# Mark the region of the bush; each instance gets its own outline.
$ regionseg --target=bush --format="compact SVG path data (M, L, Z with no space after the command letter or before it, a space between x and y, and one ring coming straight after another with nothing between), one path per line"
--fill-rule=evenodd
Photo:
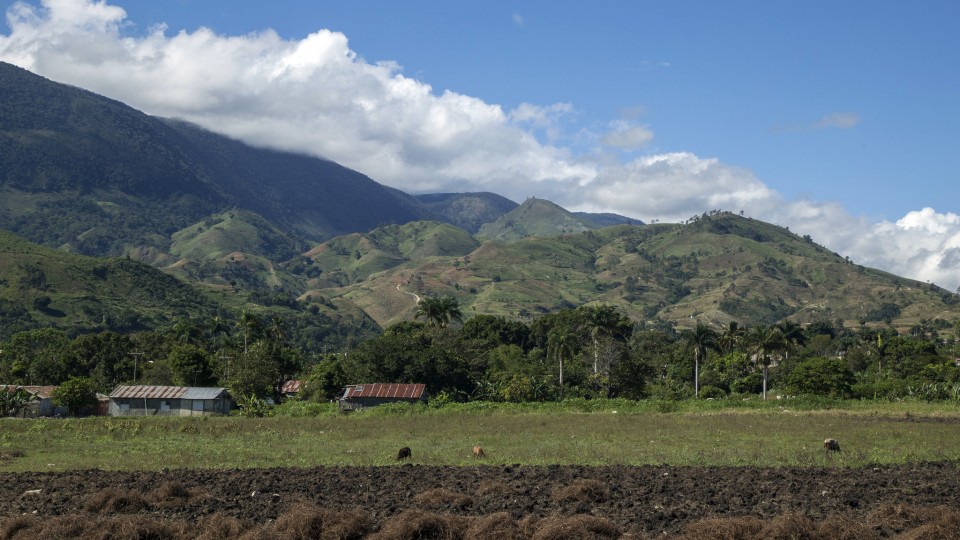
M854 383L854 376L842 360L819 357L803 361L793 369L787 380L787 385L791 392L799 394L812 394L839 397L849 397L852 393L852 387Z
M722 389L714 386L706 385L701 387L699 393L699 397L702 399L723 399L727 397L726 392Z

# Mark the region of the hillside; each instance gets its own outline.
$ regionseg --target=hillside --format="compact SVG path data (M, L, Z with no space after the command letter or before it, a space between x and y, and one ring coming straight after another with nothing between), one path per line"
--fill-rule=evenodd
M250 147L183 122L153 118L125 105L81 89L50 81L7 63L0 65L0 167L0 227L42 244L90 255L119 255L146 248L166 253L173 233L234 207L252 211L297 239L318 242L346 232L366 231L384 223L402 223L434 216L410 195L381 185L363 175L329 161Z
M47 327L56 327L73 334L107 331L120 333L167 329L180 318L204 322L215 317L232 320L244 311L266 318L281 318L292 336L300 345L340 347L346 342L373 336L379 329L367 315L348 302L319 300L309 305L298 303L281 286L269 288L273 295L266 295L256 288L195 282L184 264L172 271L165 272L128 258L101 258L78 255L35 244L6 231L0 230L0 342L16 332ZM296 280L291 274L277 271L278 279L284 282ZM233 264L244 264L242 259Z
M210 317L222 309L213 298L192 286L147 265L123 258L104 259L81 256L62 252L34 244L5 231L0 231L0 306L1 316L0 335L37 327L52 326L79 331L113 330L122 332L161 327L177 316Z
M415 197L429 209L450 223L473 234L477 233L483 225L495 221L505 214L518 207L518 204L502 196L492 193L444 193L416 195Z
M684 224L646 224L613 214L572 213L547 200L531 198L519 205L493 193L407 195L330 161L251 147L179 121L151 117L118 102L0 63L0 231L4 231L0 275L1 331L52 325L76 330L156 328L179 316L267 309L289 310L304 334L323 335L333 327L354 324L363 331L412 318L418 296L449 293L459 300L464 315L493 314L530 320L543 313L599 302L613 305L636 320L690 327L699 319L723 326L732 321L753 325L780 321L842 320L848 326L893 324L904 330L922 320L956 321L958 296L940 288L859 266L781 227L718 211Z
M531 319L542 313L597 302L611 304L638 321L668 320L681 327L690 327L698 320L726 326L732 320L746 325L769 324L785 319L802 322L843 320L848 327L892 324L904 330L924 319L956 320L960 315L960 297L940 288L857 265L781 227L727 213L702 217L691 224L624 225L560 236L527 238L508 243L486 242L467 255L429 258L397 264L356 283L332 284L318 281L310 293L349 300L384 325L412 318L416 306L412 295L449 294L457 298L465 315L492 314Z
M549 201L542 199L530 198L520 205L491 223L482 226L476 236L485 240L498 240L508 242L530 237L548 237L581 232L596 228L594 224L583 218L577 217L572 213Z

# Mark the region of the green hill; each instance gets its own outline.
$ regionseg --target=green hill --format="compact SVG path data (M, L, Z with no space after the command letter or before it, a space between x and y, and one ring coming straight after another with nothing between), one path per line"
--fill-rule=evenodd
M416 195L415 197L428 208L452 224L473 234L477 233L483 225L495 221L518 206L515 202L494 193L483 192L481 193L444 193Z
M312 262L317 278L311 282L311 288L338 286L364 281L373 275L409 262L427 260L434 257L445 257L465 255L477 247L480 243L464 231L451 225L434 222L413 222L402 225L390 225L375 229L366 234L353 234L333 239L318 246L305 254Z
M382 185L361 174L326 160L255 148L184 123L150 117L123 104L71 86L56 83L0 61L0 165L0 226L38 243L91 255L120 255L144 250L168 251L173 233L227 210L237 208L253 211L295 238L317 242L351 231L367 231L383 223L401 223L434 216L413 197Z
M848 327L894 325L904 330L924 319L951 321L960 317L960 297L941 288L859 266L784 228L727 213L719 213L688 224L623 225L562 236L525 238L511 243L487 242L467 255L417 260L398 265L359 282L315 289L314 294L347 299L368 312L381 326L412 318L416 305L412 295L449 294L457 298L465 315L492 314L531 319L542 313L598 302L612 305L639 321L670 321L681 327L691 327L699 320L724 325L733 320L746 325L770 324L785 319L801 322L842 320Z
M53 326L78 331L94 331L99 330L132 331L163 326L178 316L209 317L223 308L204 292L145 264L122 258L105 259L80 256L37 245L5 231L0 231L0 308L1 312L0 336L16 331L47 326Z
M493 222L482 226L477 234L478 238L510 242L529 237L546 237L583 232L597 227L592 223L571 213L551 202L543 199L530 198L516 208L505 214Z

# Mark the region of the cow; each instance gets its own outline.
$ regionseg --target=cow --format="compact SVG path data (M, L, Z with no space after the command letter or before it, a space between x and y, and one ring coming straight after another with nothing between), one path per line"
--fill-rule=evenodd
M830 438L824 439L824 450L827 452L838 452L841 450L839 442L837 440Z
M484 449L479 445L474 445L472 451L474 458L479 459L485 458L486 456Z
M396 459L398 460L403 460L410 459L412 455L410 447L403 447L398 451Z

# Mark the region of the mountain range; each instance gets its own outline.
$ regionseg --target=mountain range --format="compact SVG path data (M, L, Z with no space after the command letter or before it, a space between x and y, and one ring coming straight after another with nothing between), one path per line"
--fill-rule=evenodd
M687 327L699 320L715 323L769 324L787 318L800 322L841 319L848 325L893 324L903 328L927 320L955 320L960 310L957 295L933 286L861 266L781 227L726 212L712 211L683 224L649 224L614 214L572 213L547 200L534 198L518 203L492 193L406 194L328 160L253 147L178 120L153 117L94 93L48 80L9 64L0 63L0 224L4 264L0 264L0 308L11 323L0 326L0 337L17 329L56 324L82 331L106 327L120 330L163 326L177 316L208 316L214 312L288 308L380 327L412 318L418 298L430 294L455 296L465 314L491 314L522 318L590 303L609 303L639 321L664 321ZM131 282L130 274L143 275L159 292L148 302L114 284Z

